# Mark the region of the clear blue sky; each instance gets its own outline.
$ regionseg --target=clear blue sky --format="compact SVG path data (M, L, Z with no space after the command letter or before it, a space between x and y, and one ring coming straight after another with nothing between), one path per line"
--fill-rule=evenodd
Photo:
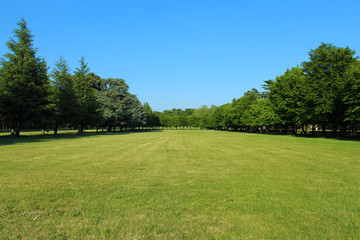
M197 108L203 105L221 105L242 96L244 92L252 88L260 89L264 80L273 79L290 68L308 59L308 51L319 46L321 42L332 43L340 48L348 46L357 52L360 52L360 1L306 1L233 1L223 0L214 1L186 0L176 1L166 0L138 1L134 0L120 1L47 1L43 0L31 1L2 1L0 20L0 55L7 53L6 43L20 18L24 17L34 36L34 45L39 49L38 55L45 58L51 71L60 54L64 56L72 70L77 69L79 60L83 55L92 71L103 78L123 78L130 86L130 90L143 102L147 101L157 111L174 108Z

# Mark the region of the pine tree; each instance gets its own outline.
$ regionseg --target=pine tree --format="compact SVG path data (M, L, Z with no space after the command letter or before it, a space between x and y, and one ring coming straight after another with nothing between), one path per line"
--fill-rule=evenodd
M80 68L77 68L73 75L74 81L75 91L80 105L79 116L79 122L78 120L79 128L79 132L83 132L84 127L87 125L94 125L98 122L99 116L99 112L97 111L98 107L98 103L96 99L96 91L94 87L93 88L93 83L92 78L90 74L90 70L85 62L84 57L82 57L80 61Z
M33 47L33 36L28 28L25 20L21 19L18 23L19 28L14 30L14 38L10 38L9 42L7 42L7 46L10 52L4 55L5 58L0 61L0 113L6 125L15 130L16 136L20 136L20 129L31 126L46 128L50 124L51 114L54 104L51 103L50 84L47 74L47 66L45 60L36 56L37 49Z
M53 80L54 88L54 94L56 105L55 123L55 127L54 134L57 134L57 130L58 126L64 126L67 124L73 125L78 122L78 117L80 109L80 105L77 98L75 93L73 80L71 75L70 70L65 59L61 55L60 58L55 64L55 68L52 72L51 76Z

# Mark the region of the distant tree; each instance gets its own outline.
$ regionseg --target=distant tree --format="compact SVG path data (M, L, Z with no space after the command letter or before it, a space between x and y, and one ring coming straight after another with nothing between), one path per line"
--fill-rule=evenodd
M132 94L128 94L124 100L125 110L125 117L123 120L123 125L132 129L134 129L137 127L144 126L146 123L146 117L144 112L142 106L141 102L138 99L136 95Z
M228 116L229 119L227 123L230 127L235 129L236 130L239 128L244 131L250 127L251 127L251 113L250 111L252 104L256 103L261 97L261 94L255 89L253 89L250 91L245 92L243 96L238 99L234 99L232 102L232 106L227 110L229 111Z
M188 120L187 116L183 114L183 115L178 116L178 125L182 127L188 126L189 124L188 125Z
M143 105L143 111L145 114L146 119L146 123L145 126L150 127L160 126L160 121L158 116L152 110L148 102L145 102Z
M226 129L235 128L234 125L234 121L236 117L236 113L234 103L235 100L236 102L236 99L232 99L234 100L230 103L225 104L221 106L222 111L221 111L223 119L221 122L221 125Z
M195 112L192 114L187 116L187 122L189 126L196 127L201 127L202 125L202 119L200 114L195 114Z
M212 112L215 110L216 106L211 106L213 107L209 108L205 105L202 105L200 108L196 109L193 115L195 120L196 118L198 126L204 128L212 128L214 127L212 122L211 119Z
M251 104L247 118L247 125L249 125L253 130L263 132L265 129L265 131L269 131L271 127L278 126L281 122L281 121L279 117L275 112L271 106L271 104L269 98L262 98Z
M191 108L186 108L184 112L185 116L187 116L192 115L195 111L195 109Z
M10 127L15 130L15 135L19 137L21 128L27 127L35 125L39 127L46 128L51 122L51 116L54 105L52 102L50 84L47 74L47 66L45 60L36 56L37 49L33 47L33 36L28 28L25 20L21 19L18 23L19 28L14 30L14 40L12 37L7 43L7 47L11 51L3 56L6 58L1 60L0 77L0 114L4 122Z
M80 106L78 128L79 132L83 132L84 127L88 125L95 125L99 120L98 105L96 97L96 91L93 86L93 79L91 75L89 75L90 71L85 61L83 56L80 61L80 68L77 68L73 75L75 90Z
M55 117L55 127L54 134L58 134L57 133L58 126L64 126L67 124L74 126L78 122L78 118L80 107L74 88L73 78L70 73L70 70L65 59L61 55L59 59L55 64L55 69L52 71L51 76L53 80L54 90L54 95L56 106Z
M212 114L212 118L213 124L215 129L221 129L225 127L224 120L225 116L224 115L225 109L225 105L223 105L221 106L216 108Z

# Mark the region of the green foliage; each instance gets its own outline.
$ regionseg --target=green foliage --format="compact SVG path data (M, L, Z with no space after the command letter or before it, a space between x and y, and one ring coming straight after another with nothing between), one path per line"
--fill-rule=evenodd
M129 93L129 87L123 79L107 78L109 79L100 79L98 87L99 91L97 93L97 101L99 102L100 110L102 114L103 123L108 127L108 131L111 131L112 128L117 126L126 127L136 127L144 125L146 119L146 115L140 102L135 95ZM149 105L150 111L151 109Z
M124 116L121 123L122 126L129 127L133 128L145 125L146 123L146 116L143 110L141 102L140 102L136 96L132 94L128 94L124 100L125 112Z
M98 100L104 124L107 126L109 131L115 126L119 125L123 119L125 114L125 105L124 101L128 94L129 87L128 86L123 79L117 79L110 78L106 79L100 79L100 91L97 92L97 100Z
M337 47L331 44L322 43L316 50L310 50L309 55L310 59L302 64L304 69L306 85L305 104L306 112L310 122L326 125L327 124L344 124L346 108L346 106L343 100L343 94L347 80L346 75L347 71L357 59L354 56L355 52L348 47L344 48Z
M1 60L0 77L0 114L5 124L16 130L16 135L19 135L21 128L33 126L44 128L50 125L52 113L54 106L52 102L50 84L47 74L47 66L45 60L35 55L37 50L33 46L33 37L24 19L17 23L19 28L14 30L14 38L10 38L9 42L7 42L7 46L10 52L4 55L5 58Z
M287 71L282 75L277 77L274 81L270 82L269 87L269 97L272 106L274 110L281 120L283 124L292 126L301 125L306 123L306 113L304 113L304 108L305 84L305 76L302 68L298 67L293 68L285 70Z
M145 115L146 121L145 126L149 127L153 127L160 126L160 120L157 114L153 112L148 102L146 102L143 104L143 108L142 108Z
M65 126L69 124L73 127L79 120L80 105L77 98L74 87L73 79L66 61L61 55L59 59L55 64L56 68L52 71L51 76L53 80L54 92L54 97L56 104L56 112L55 116L56 126Z
M346 105L345 120L348 123L352 126L359 126L360 124L360 61L356 61L348 70L347 68L346 76L347 80L345 86L345 88L343 94L343 100Z
M82 57L80 61L80 68L77 68L75 72L73 77L75 90L78 100L80 104L79 119L79 132L82 132L85 126L90 125L96 125L100 117L100 116L97 110L99 107L98 103L96 100L96 91L93 87L94 79L94 75L90 75L90 70L85 62L84 57Z
M360 64L353 50L323 43L318 48L309 51L309 60L296 67L289 69L274 80L265 80L263 87L265 92L260 92L255 89L245 92L243 96L221 106L202 106L197 109L190 108L165 110L161 113L153 111L147 102L142 105L136 96L128 92L129 87L124 80L115 78L103 79L90 71L83 57L80 61L80 65L72 76L65 60L61 56L51 75L53 82L50 86L45 61L36 56L36 50L33 46L31 33L23 19L18 23L19 29L14 30L16 41L12 37L7 44L10 51L1 61L0 76L0 122L5 126L16 130L18 136L20 128L36 127L47 128L51 126L61 127L78 125L78 129L81 133L85 127L107 126L109 131L117 126L133 128L143 126L150 128L160 126L181 128L188 127L235 130L256 132L289 129L295 134L300 126L304 133L307 126L321 126L324 134L331 127L335 136L339 127L343 136L351 127L354 134L360 126Z

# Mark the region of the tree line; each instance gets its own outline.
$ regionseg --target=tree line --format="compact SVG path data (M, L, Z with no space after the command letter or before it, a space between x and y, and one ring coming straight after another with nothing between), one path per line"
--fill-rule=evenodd
M72 73L65 59L61 55L54 68L48 75L48 68L44 59L36 56L37 50L33 45L33 37L24 18L18 24L18 28L14 30L14 38L10 38L7 44L9 51L1 60L0 77L0 122L3 128L11 129L12 135L20 136L20 129L33 128L45 129L54 128L55 135L59 127L77 128L80 133L86 128L93 128L106 127L109 132L116 127L125 128L133 128L144 125L147 119L141 103L135 95L129 92L129 87L123 79L113 78L103 79L91 72L85 60L81 58L79 67Z
M309 128L314 136L316 130L321 130L323 135L330 134L334 136L351 134L355 135L360 127L360 63L353 50L348 47L343 48L323 43L318 48L309 51L309 60L304 62L300 65L286 70L284 74L278 76L273 80L265 80L263 87L264 91L260 92L256 89L249 90L241 97L221 106L202 107L198 109L175 109L157 113L163 126L174 127L184 126L252 132L288 132L292 134L302 133L307 134Z
M2 126L11 130L13 134L18 136L21 129L29 128L54 129L55 135L58 128L74 128L81 132L86 128L105 128L109 131L115 131L116 127L122 129L151 128L200 128L254 132L279 132L297 134L299 131L307 135L309 128L314 135L317 128L325 135L330 132L334 136L338 135L355 134L360 127L360 63L353 50L323 43L318 48L309 51L309 59L297 66L286 70L285 73L272 80L264 81L262 92L252 89L244 93L241 97L223 105L208 107L166 110L162 112L153 111L148 103L141 104L136 95L129 93L129 87L123 79L113 78L104 79L91 72L85 60L81 58L79 66L72 74L65 59L61 56L49 74L45 60L36 56L37 49L33 47L32 35L23 18L18 24L19 28L15 29L14 36L7 44L9 51L0 62L0 122Z

